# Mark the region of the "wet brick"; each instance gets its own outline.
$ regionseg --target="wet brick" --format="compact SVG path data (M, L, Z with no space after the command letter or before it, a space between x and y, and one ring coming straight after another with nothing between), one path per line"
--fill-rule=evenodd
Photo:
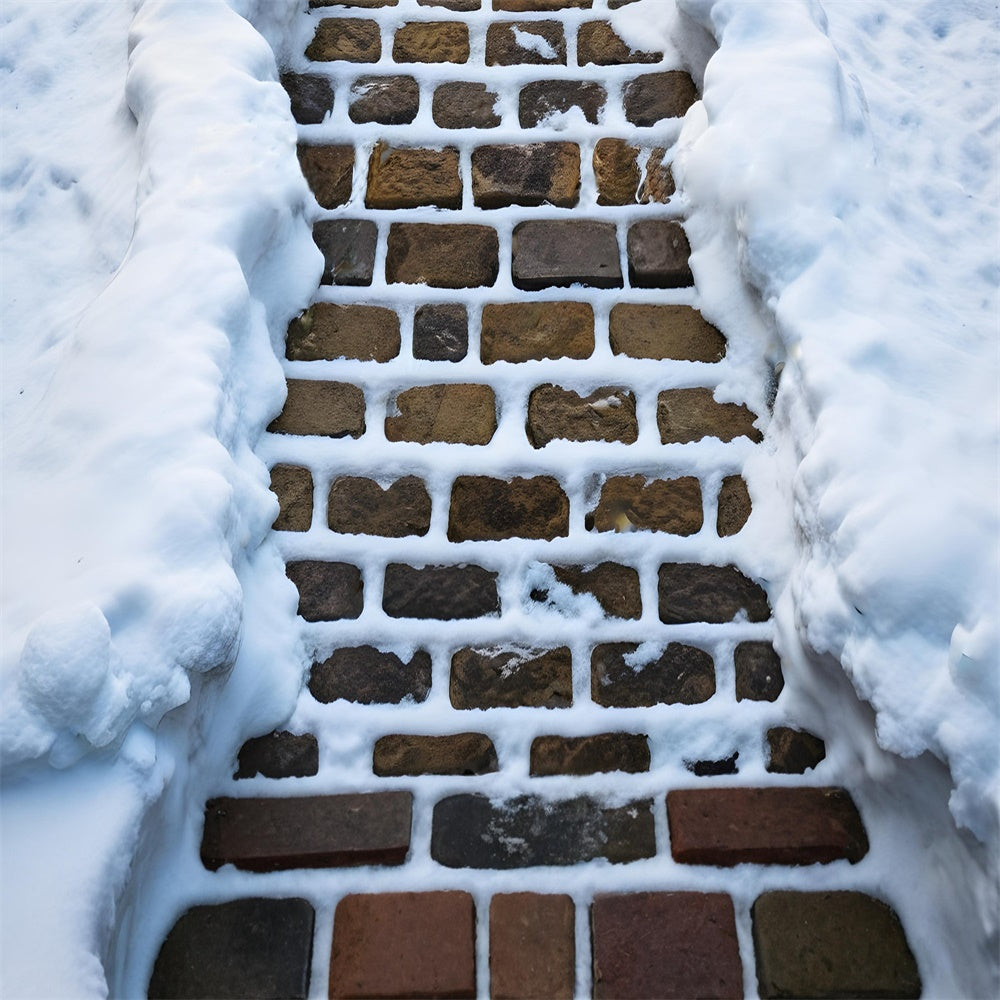
M371 646L362 646L337 649L324 661L312 665L309 681L309 691L320 703L329 703L339 699L362 704L397 704L408 699L418 703L424 701L430 689L432 680L432 662L429 653L418 649L406 663L394 653L381 651Z
M363 609L363 585L360 570L349 563L312 560L302 560L287 563L285 572L299 590L298 614L309 622L355 619L359 617Z
M498 540L512 538L550 539L567 536L569 532L569 501L557 479L550 476L527 478L516 477L509 481L483 476L458 476L453 483L449 515L448 540L454 542L469 540Z
M758 584L748 579L734 566L712 566L689 563L667 563L660 566L658 586L660 620L666 624L676 624L694 622L725 623L731 621L742 612L750 622L762 622L770 619L770 606L765 592Z
M457 709L482 709L500 707L541 707L553 709L567 707L572 704L572 658L568 647L546 650L513 648L461 649L454 654L451 665L450 696L452 706Z
M500 603L497 587L497 574L475 565L433 566L418 568L396 563L386 565L382 607L390 617L405 618L455 620L500 615Z
M783 689L784 682L780 659L770 642L748 641L737 645L734 655L737 700L750 700L775 701Z
M714 695L716 688L714 661L708 653L695 647L679 643L669 643L658 657L652 657L634 668L627 659L639 648L635 642L604 643L593 648L591 659L591 698L598 705L623 708L646 707L658 704L698 704L706 701Z
M538 736L532 742L530 752L530 775L535 776L569 774L578 776L617 771L636 773L648 771L650 764L648 738L644 735L616 732L578 737L552 736Z
M460 733L454 735L430 736L395 734L382 737L376 742L373 752L373 770L376 775L393 777L429 774L438 775L479 775L498 771L497 755L492 741L488 736L478 733Z
M457 362L464 358L468 351L468 320L466 308L463 304L433 304L419 307L415 312L413 330L413 354L415 358L424 360Z
M321 283L348 286L366 286L372 283L377 236L377 225L369 220L335 219L316 222L313 227L313 237L324 257L325 265Z
M240 779L251 778L259 774L267 778L303 777L318 774L318 742L315 735L308 733L299 735L286 731L277 731L249 740L243 744L238 755L238 766L233 778Z

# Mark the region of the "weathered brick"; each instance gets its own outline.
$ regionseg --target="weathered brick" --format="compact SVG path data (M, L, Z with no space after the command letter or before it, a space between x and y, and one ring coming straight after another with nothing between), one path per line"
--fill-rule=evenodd
M340 6L358 8L365 8L369 9L394 6L398 4L399 0L309 0L309 7L314 8L330 6Z
M390 563L386 566L383 596L383 608L390 617L451 620L500 615L500 602L497 587L497 574L476 565L430 566L419 568L397 563Z
M251 739L244 743L239 752L237 769L234 775L235 779L251 778L258 774L268 778L303 777L318 774L318 742L315 735L308 733L299 735L286 731L276 731L265 735Z
M863 823L849 794L840 787L706 788L671 790L667 796L667 812L673 859L679 863L713 865L726 867L744 863L799 865L830 862L844 858L854 864L868 853L868 842Z
M646 74L635 79L625 87L623 98L626 117L630 123L639 126L651 126L664 119L682 117L698 98L694 82L686 72L673 70L660 73Z
M486 66L505 66L523 64L566 64L566 42L561 22L552 21L510 22L505 21L489 24L486 38Z
M424 283L433 287L454 289L491 286L495 283L499 269L499 243L496 230L488 226L457 224L393 223L390 227L387 250L386 277L389 283Z
M525 892L496 894L491 898L489 920L490 1000L573 1000L575 985L575 910L572 898L567 895L543 895Z
M623 997L687 1000L694 997L739 1000L744 996L740 955L732 899L724 893L668 892L641 892L632 894L596 894L591 908L594 1000L618 1000Z
M581 24L578 29L577 46L577 57L579 65L595 64L601 66L660 62L663 58L663 52L649 52L634 50L614 31L610 23L603 21L592 21Z
M281 997L305 1000L309 992L315 910L302 898L245 898L218 904L191 907L177 920L160 948L145 996L153 1000L180 1000L184 998L248 998Z
M468 384L442 384L415 387L400 393L394 400L398 415L386 417L385 434L389 441L408 441L421 443L442 442L484 446L490 441L497 427L494 391L489 386Z
M705 437L716 437L725 443L744 435L756 444L763 440L763 434L754 427L755 415L745 404L715 402L712 388L690 388L665 390L659 394L657 405L657 421L662 443L686 443L699 440Z
M475 950L475 911L472 897L463 891L348 894L336 905L328 990L331 1000L354 998L379 998L383 1000L409 1000L416 997L474 998L476 994Z
M609 477L603 485L598 505L586 520L587 528L598 532L642 530L660 531L685 536L697 533L703 525L702 496L700 482L696 477L683 477L671 480L648 480L644 475Z
M414 120L419 108L419 86L413 76L379 76L369 75L360 77L352 84L350 94L349 117L355 124L374 123L389 125L408 124Z
M207 869L216 870L227 863L246 871L265 872L296 868L342 867L373 864L394 865L403 864L409 849L412 801L410 792L394 792L282 798L214 798L207 803L200 858Z
M412 22L403 25L396 31L393 44L393 60L398 63L464 63L468 61L470 51L468 26L460 22Z
M315 699L325 704L340 699L363 704L397 704L407 699L418 703L424 701L430 689L432 680L432 662L429 653L418 649L406 663L394 653L381 651L371 646L336 649L325 661L313 664L309 680L309 690Z
M516 647L486 649L461 649L454 654L451 662L450 701L455 709L482 709L498 707L529 707L562 708L572 704L572 658L568 647L545 650Z
M634 620L641 617L641 602L639 576L634 568L606 561L592 567L572 566L551 566L556 581L567 586L576 594L588 594L593 596L608 617ZM538 602L544 602L550 600L548 591L535 588L530 594L530 600Z
M468 319L466 307L461 304L430 304L419 307L414 314L412 349L414 358L425 360L458 362L464 358L468 351Z
M537 736L532 742L530 750L530 775L537 776L566 774L581 775L617 771L635 773L649 771L650 755L647 736L617 732L578 737L552 736Z
M607 707L646 707L658 704L699 704L714 696L716 685L713 659L708 653L695 647L679 643L671 643L658 655L636 655L640 647L635 643L624 642L597 645L591 653L591 696L594 703Z
M469 12L481 9L481 0L416 0L420 6L437 6L442 7L459 12Z
M479 775L498 771L497 755L492 741L488 736L478 733L460 733L452 735L430 736L395 734L382 737L376 742L373 752L373 770L376 775L396 777L428 774L441 775Z
M726 341L723 335L703 318L700 312L690 306L649 304L618 303L611 310L609 321L610 344L613 352L631 357L661 360L667 359L715 363L725 355Z
M501 119L494 109L499 97L498 92L489 90L485 83L457 81L440 84L435 90L432 102L432 116L435 124L440 128L456 129L461 128L493 128L500 125Z
M440 150L415 148L394 148L381 141L376 143L370 155L366 206L378 209L394 209L433 206L441 208L460 208L462 203L462 184L459 172L458 150L450 146Z
M578 144L567 142L480 146L473 151L471 159L474 203L481 208L493 209L516 205L535 206L547 203L560 207L573 207L578 203L580 183L580 153Z
M738 644L734 653L734 658L737 700L754 700L775 701L783 689L784 682L780 659L770 642L749 641Z
M616 441L631 445L637 438L638 432L634 395L630 390L612 386L600 387L585 397L551 383L534 388L529 397L527 428L528 437L533 447L540 448L556 438L574 441Z
M567 536L569 532L569 502L558 480L550 476L526 478L516 477L509 481L485 476L459 476L454 480L449 511L448 540L454 542L469 540L498 540L512 538L550 539Z
M759 896L751 909L759 995L764 999L789 997L814 998L836 997L918 998L922 990L919 972L897 914L885 902L856 891L799 892L772 891Z
M400 330L398 317L394 310L383 307L366 305L344 305L323 302L315 303L289 325L286 341L286 357L290 360L311 361L343 358L387 362L398 355L400 347Z
M656 854L652 800L636 800L619 807L608 807L586 796L558 802L531 796L492 801L484 795L461 794L445 798L434 805L431 850L433 859L448 868L507 869L546 865L567 866L603 857L613 863L628 863Z
M340 382L288 379L286 402L281 412L268 427L269 432L280 434L317 435L337 438L348 436L359 437L365 433L365 405L362 390L355 385Z
M377 62L381 54L381 42L379 25L376 21L351 18L324 18L318 24L314 37L305 52L307 59L314 61L345 61L359 63Z
M685 760L685 767L698 777L706 777L730 775L738 773L737 761L739 756L738 750L725 758L694 761Z
M325 265L321 283L350 286L366 286L372 283L377 236L377 225L370 220L335 219L316 222L313 227L313 237L324 257Z
M334 104L334 91L330 78L324 75L310 74L282 73L280 79L281 85L289 95L291 111L294 118L299 124L321 124L327 113L331 112Z
M720 537L727 537L737 534L745 525L752 511L752 504L747 485L742 476L732 475L723 478L718 496L717 517L717 532Z
M767 771L771 773L792 774L801 774L816 767L825 757L825 744L823 740L808 732L788 727L772 727L767 730L768 754Z
M519 123L522 128L532 128L542 124L553 115L566 113L575 108L582 113L586 121L596 124L607 99L607 93L604 87L597 83L589 81L546 80L529 83L522 88L519 97Z
M639 149L621 139L603 138L595 144L592 160L597 188L597 201L599 205L618 206L630 205L636 202L640 178L638 163Z
M675 193L675 185L670 164L664 162L668 151L662 147L657 147L651 150L646 164L645 173L639 193L639 201L644 204L655 203L666 204Z
M276 494L279 504L279 513L272 527L276 530L297 531L308 531L311 526L313 506L313 483L310 469L286 464L277 464L270 471L270 489Z
M629 265L629 279L632 286L642 288L667 288L686 287L693 284L693 277L689 265L690 247L684 230L680 223L668 220L650 219L634 223L629 228L627 239L627 249Z
M310 622L359 618L363 609L363 585L360 569L348 563L313 560L302 560L286 563L286 573L299 591L298 614Z
M328 504L328 523L331 530L341 533L374 535L397 538L415 535L424 536L430 527L431 500L423 481L416 476L405 476L384 488L376 481L361 477L338 477L331 485Z
M512 273L514 285L522 290L535 291L550 287L567 287L576 283L598 288L617 288L623 286L616 229L613 223L586 221L545 221L524 221L513 228Z
M721 623L729 622L742 613L750 622L762 622L770 619L770 606L765 592L759 585L748 578L734 566L716 566L691 563L665 563L660 566L658 582L659 612L661 621L667 624L698 622Z
M297 150L298 158L303 174L319 205L324 208L330 209L347 203L351 197L353 180L354 146L339 145L331 146L307 145L299 144Z
M497 11L518 12L548 12L572 8L591 9L594 0L493 0L493 9Z
M480 343L481 359L485 365L499 361L518 362L566 357L580 359L589 358L595 348L593 307L584 303L557 301L553 302L526 302L484 305L482 313Z

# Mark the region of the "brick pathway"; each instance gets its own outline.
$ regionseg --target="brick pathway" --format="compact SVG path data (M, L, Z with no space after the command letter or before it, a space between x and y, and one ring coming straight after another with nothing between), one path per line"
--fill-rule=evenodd
M731 556L732 541L753 514L743 464L761 440L767 414L714 398L730 338L701 318L667 152L696 93L690 78L654 52L633 52L614 32L615 11L630 0L493 0L488 26L477 0L310 0L311 43L284 79L300 129L300 162L319 204L314 234L327 266L313 305L287 332L288 401L265 445L281 512L275 525L299 599L302 634L316 661L290 730L262 736L243 746L230 791L206 803L201 855L207 874L228 865L260 875L256 892L185 912L166 939L153 972L150 997L318 996L347 997L566 997L919 996L920 980L899 919L886 904L858 890L852 867L870 847L863 818L826 759L823 739L775 720L784 683L764 589ZM798 878L748 899L744 866L814 866L825 873L813 892ZM319 868L308 898L290 898L276 872ZM631 124L625 135L600 124L612 106ZM749 788L739 771L756 766L768 781ZM546 117L570 110L572 128ZM708 543L715 566L696 562ZM526 84L509 68L531 66Z

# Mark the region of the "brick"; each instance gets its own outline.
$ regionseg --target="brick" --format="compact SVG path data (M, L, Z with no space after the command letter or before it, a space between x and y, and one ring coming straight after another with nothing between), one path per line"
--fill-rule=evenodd
M470 53L468 25L458 22L414 22L403 25L396 31L393 44L393 60L398 63L464 63L468 61Z
M473 150L471 161L474 204L481 208L492 209L515 205L536 206L547 203L560 207L573 207L578 203L580 184L580 153L578 144L567 142L481 146Z
M823 740L811 733L787 727L773 727L768 729L766 735L769 749L767 771L771 773L792 774L803 774L807 770L815 768L825 757L825 744Z
M286 573L299 591L298 614L309 622L355 619L361 615L364 603L362 578L359 568L347 563L312 560L303 560L286 563Z
M626 863L653 856L656 850L651 800L636 800L619 807L608 807L588 797L557 801L528 796L492 801L484 795L462 794L442 799L434 806L431 845L431 858L448 868L507 869L544 865L567 866L603 857L613 863Z
M434 122L438 127L451 129L468 128L493 128L500 125L502 119L494 110L499 97L497 92L488 89L485 83L457 81L440 84L435 90L432 102L432 115Z
M496 894L491 898L489 920L490 1000L573 1000L575 985L575 907L569 895L546 895L524 892Z
M568 586L575 595L588 594L596 600L605 614L609 617L634 620L641 617L641 602L639 576L636 569L607 561L592 567L572 566L551 566L557 582ZM530 594L530 600L537 602L550 601L549 591L535 588Z
M843 997L894 998L918 998L922 990L919 970L896 912L884 902L857 891L794 892L776 891L761 894L751 908L759 994L763 998L799 997L806 998Z
M637 2L637 0L608 0L608 6L611 10L618 9L628 4Z
M640 288L668 288L687 287L694 283L689 265L690 247L683 228L680 223L674 221L651 219L631 224L627 238L627 250L629 265L629 279L632 286Z
M412 123L419 109L419 86L413 76L376 76L370 75L360 77L352 84L350 92L349 117L355 124L374 123L386 125L398 125Z
M591 9L594 0L493 0L493 7L494 11L519 12L548 12L572 8L577 9Z
M699 97L693 81L687 73L675 70L639 76L625 87L623 98L626 117L631 124L639 126L651 126L664 119L682 117Z
M437 6L442 7L459 12L468 12L475 11L480 9L482 0L418 0L418 4L422 6Z
M610 23L603 21L592 21L581 24L578 29L577 48L577 58L580 65L595 64L601 66L629 64L644 64L660 62L663 58L663 52L648 52L634 50L614 31Z
M562 24L557 21L503 22L490 23L486 38L486 66L506 66L524 64L566 64L566 44Z
M713 659L708 653L695 647L679 643L671 643L658 655L634 656L639 648L637 643L621 642L598 645L593 649L591 659L591 696L594 703L607 707L631 708L665 704L697 704L705 702L715 694L716 685Z
M259 774L268 778L303 777L318 774L318 742L315 735L308 733L299 735L286 731L276 731L265 735L251 739L244 743L239 752L237 769L234 775L235 779L251 778Z
M343 867L365 865L398 865L404 862L409 849L412 801L410 792L395 792L279 798L214 798L207 803L200 858L207 869L216 870L227 863L247 871L265 872L298 868Z
M658 582L659 612L661 621L667 625L694 622L727 623L742 613L750 622L762 622L770 619L770 606L765 592L758 584L750 580L734 566L715 566L690 563L665 563L660 566Z
M480 775L498 771L497 753L490 737L479 733L460 733L455 735L431 736L395 734L382 737L376 742L373 752L373 770L376 775L396 777L428 774L439 775Z
M725 476L720 487L717 510L717 532L720 537L727 537L737 534L745 525L752 510L752 504L747 485L742 476L738 475Z
M397 356L400 348L400 330L398 317L394 310L383 307L366 305L344 305L323 302L314 304L290 323L286 340L286 357L290 360L307 361L340 359L369 360L384 363Z
M544 123L553 115L564 114L574 108L578 109L589 123L596 124L607 99L607 93L604 87L592 81L548 80L530 83L522 88L519 97L519 123L522 128L532 128Z
M623 284L615 223L587 221L545 221L520 222L513 230L512 261L513 285L522 290L535 291L550 287L567 287L576 283L598 288L620 288Z
M362 390L355 385L340 382L288 379L286 402L281 412L268 427L269 432L280 434L317 435L338 438L348 436L358 438L365 433L365 405Z
M376 8L396 6L400 0L309 0L309 7L314 8L330 6L340 6L356 8L366 8L371 9Z
M457 384L445 384L414 387L399 394L394 401L399 415L386 417L385 434L389 441L408 441L420 443L441 442L475 445L486 445L491 439L497 427L494 391L487 385Z
M593 167L597 186L597 201L599 205L616 206L630 205L636 203L640 177L638 162L639 149L621 139L603 138L596 143L592 158Z
M739 1000L744 997L740 954L732 899L724 893L671 892L641 892L624 894L595 894L591 909L594 1000L618 1000L625 997L655 1000L688 1000L693 997Z
M331 485L328 504L328 524L332 531L350 534L365 534L396 538L425 535L429 529L431 513L431 499L422 480L414 476L407 476L392 482L386 489L374 480L361 477L339 477Z
M564 708L572 705L572 659L568 646L547 650L513 647L487 649L460 649L453 655L451 664L450 697L452 706L457 709L515 708L520 707Z
M726 443L744 435L756 444L763 440L763 434L754 427L755 415L745 404L716 402L712 389L705 387L665 390L659 394L657 405L657 422L662 443L687 443L707 437L715 437Z
M639 193L639 199L642 204L657 203L666 204L675 193L675 185L670 165L664 162L668 151L662 147L657 147L651 150L645 169L645 173Z
M780 659L770 642L749 641L738 644L734 653L736 692L737 700L750 700L775 701L783 689L784 682Z
M617 771L636 773L649 771L650 755L647 736L617 732L578 737L552 736L537 736L532 742L530 750L530 775L537 776L568 774L578 776Z
M706 788L671 790L666 797L672 856L679 863L728 867L743 863L797 865L828 863L842 858L856 864L869 850L863 823L849 794L843 788L783 787L757 788Z
M313 227L314 240L324 256L325 265L321 283L348 286L366 286L372 283L377 236L377 225L369 220L335 219L316 222Z
M475 950L475 910L472 896L462 891L347 894L335 909L328 996L334 1000L353 998L379 998L383 1000L408 1000L419 997L475 998L476 994Z
M587 528L598 532L644 530L665 532L685 536L698 533L703 523L702 496L700 482L696 477L685 477L669 480L649 480L643 475L609 477L603 485L598 505L586 519Z
M499 269L499 243L496 230L488 226L456 224L393 223L389 230L386 266L386 278L389 283L424 283L432 287L455 289L490 286L495 283Z
M243 898L219 904L191 907L176 921L159 950L146 994L151 1000L195 1000L208 997L223 999L281 997L305 1000L309 992L315 910L304 898Z
M279 513L272 526L274 530L299 531L308 531L311 526L313 506L313 483L310 469L284 464L277 464L270 471L270 489L276 494L279 504Z
M613 352L631 357L658 360L669 359L713 363L722 359L726 351L726 339L716 328L705 320L699 311L687 305L662 305L618 303L611 310L609 322L610 343Z
M354 147L341 145L325 146L299 144L297 148L298 158L303 174L319 205L324 208L330 209L348 203L352 190L354 159Z
M300 124L317 124L322 123L326 115L332 111L334 103L334 92L331 80L326 75L308 74L282 73L280 79L281 84L288 94L293 118Z
M356 63L378 62L381 54L381 42L379 24L373 20L349 18L324 18L318 23L314 38L305 51L307 59L314 61L344 61Z
M592 355L595 341L593 308L589 304L561 301L547 302L492 303L483 306L480 339L481 359L485 365L501 361L517 363L533 360L564 358L584 359Z
M558 480L550 476L527 478L515 477L509 481L485 476L459 476L454 480L449 511L448 540L454 542L473 540L498 540L512 538L550 539L567 536L569 532L569 502Z
M631 391L620 387L604 386L585 396L558 386L547 384L535 388L529 396L527 430L528 438L534 448L541 448L556 438L574 441L616 441L631 445L638 437L638 426L635 411L635 397Z
M500 602L497 587L497 574L476 565L432 566L417 568L397 563L390 563L386 566L383 596L383 608L390 617L446 620L467 619L500 615Z
M738 751L725 758L708 760L692 761L685 760L685 767L698 777L707 777L731 775L738 773L737 761L739 756Z
M468 353L468 319L466 307L461 304L431 304L418 307L414 316L412 349L415 359L456 362L462 360Z
M312 665L309 681L309 691L318 702L329 703L339 699L362 704L397 704L407 699L417 703L425 701L432 683L432 662L429 653L419 649L405 662L394 653L381 651L371 646L336 649L327 660Z
M456 209L462 205L462 183L459 174L458 150L450 146L440 150L415 148L395 148L382 141L376 143L370 156L366 200L366 207L380 209L396 209L429 206Z

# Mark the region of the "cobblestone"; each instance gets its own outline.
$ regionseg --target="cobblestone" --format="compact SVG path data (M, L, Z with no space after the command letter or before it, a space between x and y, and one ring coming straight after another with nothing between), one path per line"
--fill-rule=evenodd
M392 310L384 307L364 305L342 305L324 302L314 304L290 324L286 340L286 357L290 360L306 361L329 360L340 358L386 362L397 356L400 349L400 331L398 315Z
M314 239L324 256L325 265L322 280L322 284L365 286L372 284L377 237L377 226L372 221L351 219L321 220L313 225Z
M298 158L303 174L319 205L324 208L331 209L347 203L351 196L355 156L353 146L338 145L326 146L298 144Z
M339 699L364 704L397 704L408 699L416 703L424 701L432 685L432 664L430 655L426 651L418 650L406 662L394 652L384 652L371 646L337 648L327 659L312 666L308 684L311 695L320 703L329 703Z
M414 476L407 476L393 482L383 489L376 481L361 477L340 477L331 484L328 503L328 523L331 530L342 533L375 535L394 538L425 535L430 527L431 500L423 481Z
M547 202L558 207L574 207L578 201L580 184L580 150L576 143L534 143L477 147L472 154L472 186L474 201L478 207L490 209L518 205L536 206Z
M533 390L529 396L527 431L530 442L536 448L542 448L552 440L561 439L572 441L615 441L626 444L634 443L638 435L634 395L625 388L613 386L600 387L585 397L556 385L542 385Z
M432 114L434 122L438 127L448 129L479 128L487 129L499 126L502 118L495 113L495 106L499 96L497 92L489 89L485 83L459 81L441 84L435 90L432 102Z
M563 774L582 775L614 771L634 773L647 771L651 763L647 736L623 733L606 733L591 736L577 737L547 736L536 737L531 744L530 757L530 773L534 776Z
M374 123L386 125L397 125L408 124L414 120L419 110L419 87L415 78L407 75L385 76L366 75L358 78L350 90L349 117L355 124Z
M591 698L597 705L622 708L646 707L658 704L697 704L707 701L715 694L716 686L714 663L710 654L693 646L680 643L669 643L659 656L639 656L637 642L603 643L593 649L591 664Z
M522 64L566 64L566 43L561 21L530 21L526 22L496 22L488 26L486 41L486 65L491 66L508 66ZM528 42L525 36L538 40ZM525 40L525 45L518 41L519 37Z
M593 308L585 302L523 302L485 305L481 319L481 359L485 365L499 361L518 363L532 360L553 359L561 357L583 359L591 356L595 345Z
M479 733L461 733L447 736L423 736L395 734L382 737L376 742L373 752L373 771L380 776L409 776L426 774L445 775L479 775L498 771L497 751L489 737Z
M570 651L566 646L550 650L513 648L506 651L467 649L458 650L452 658L450 688L451 705L457 709L536 707L549 708L563 708L572 704L572 661Z
M433 442L474 445L486 445L492 438L497 426L494 391L487 385L442 384L415 387L400 393L393 402L399 414L386 417L385 434L389 441L409 441L425 444Z
M433 206L440 208L460 208L462 201L462 185L459 173L458 151L450 146L440 150L391 147L380 141L373 149L369 162L366 206L379 209L394 209Z
M681 305L655 305L618 303L611 310L609 322L610 343L614 353L633 357L659 360L672 359L712 363L722 359L726 350L725 337L692 307Z
M272 526L274 530L297 531L308 531L311 525L313 508L313 480L309 469L284 463L273 466L270 473L270 488L277 496L279 504L279 514Z
M381 53L381 42L379 26L376 21L350 18L324 18L317 26L315 34L305 53L307 58L314 61L343 61L357 63L370 63L379 61Z
M499 243L496 231L491 227L475 225L409 223L393 223L389 230L386 264L386 278L391 283L423 283L437 288L460 289L494 285L499 271Z
M317 737L311 733L297 734L286 731L276 731L247 741L241 748L238 755L238 766L234 778L238 779L251 778L258 774L269 778L302 777L314 775L318 772L319 751Z
M456 479L452 488L448 532L449 541L458 542L468 540L498 540L517 537L551 539L568 535L569 502L559 482L552 477L515 478L509 481L486 477L461 476Z

